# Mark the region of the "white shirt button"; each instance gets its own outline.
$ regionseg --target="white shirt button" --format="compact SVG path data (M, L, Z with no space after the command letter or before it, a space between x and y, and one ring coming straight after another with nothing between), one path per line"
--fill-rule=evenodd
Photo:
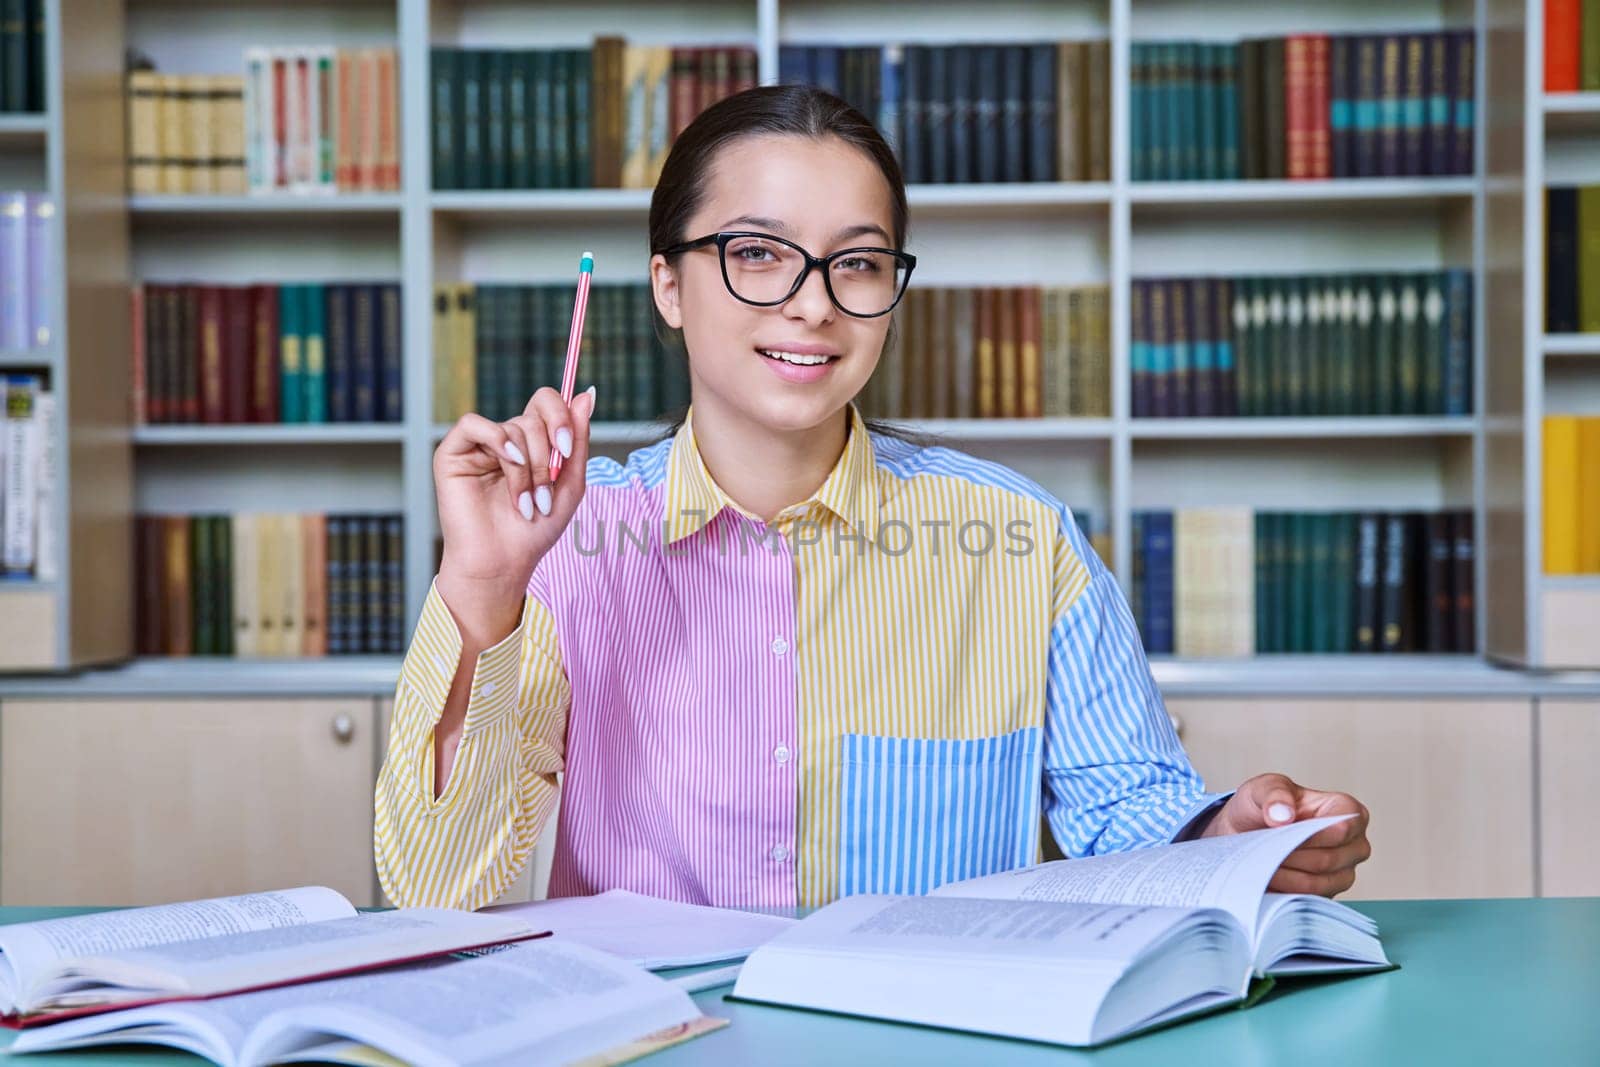
M780 844L772 847L769 854L772 860L779 862L785 861L789 855L788 849L784 845Z
M491 697L495 691L496 685L493 680L488 680L483 683L479 690L480 697L485 699Z
M785 764L789 761L791 753L787 746L779 744L773 752L773 757L776 762L780 764Z
M783 636L776 636L771 642L770 647L773 654L780 656L785 655L789 648L789 644Z

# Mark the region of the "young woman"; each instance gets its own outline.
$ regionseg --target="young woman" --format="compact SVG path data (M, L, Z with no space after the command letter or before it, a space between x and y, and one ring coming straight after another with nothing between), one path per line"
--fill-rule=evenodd
M567 406L547 387L506 423L466 414L443 439L433 461L445 554L400 674L387 757L376 792L375 858L383 887L395 903L477 907L495 900L521 871L563 784L550 894L588 894L616 887L707 904L814 905L854 892L912 892L1033 862L1040 852L1041 816L1067 856L1082 856L1350 811L1357 816L1309 840L1274 877L1274 889L1331 894L1347 889L1368 852L1366 811L1352 796L1306 789L1279 775L1253 777L1230 794L1207 794L1172 730L1120 590L1060 502L1009 469L940 447L922 447L867 425L852 404L872 374L915 261L905 253L908 207L898 162L871 123L833 96L805 87L751 89L708 108L676 141L651 200L649 269L657 312L687 348L693 407L673 436L618 462L588 457L593 390ZM567 459L553 485L545 473L552 448Z

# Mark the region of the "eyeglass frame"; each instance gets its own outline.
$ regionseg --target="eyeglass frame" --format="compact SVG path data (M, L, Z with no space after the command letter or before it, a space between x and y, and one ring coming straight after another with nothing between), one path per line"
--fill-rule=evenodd
M909 286L909 281L917 261L917 256L900 250L873 246L857 246L836 251L822 257L816 257L794 242L776 235L759 231L719 231L660 250L657 254L669 256L699 249L713 243L717 245L719 265L727 291L741 302L758 307L776 307L788 302L798 293L813 269L820 269L829 300L839 311L854 318L866 319L877 318L891 313L902 299ZM726 246L732 239L750 237L775 241L795 250L804 259L804 265L786 296L769 302L751 300L739 294L732 285L726 266ZM856 313L844 307L833 290L828 265L837 258L860 252L886 253L905 261L906 275L889 307L880 312L869 314Z

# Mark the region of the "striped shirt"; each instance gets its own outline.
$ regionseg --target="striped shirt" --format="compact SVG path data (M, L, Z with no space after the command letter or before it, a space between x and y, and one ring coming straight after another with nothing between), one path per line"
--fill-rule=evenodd
M1220 797L1206 793L1171 727L1122 594L1062 503L1010 469L954 451L871 434L853 407L844 452L816 494L765 522L734 505L707 472L688 420L675 436L616 460L590 459L586 493L567 531L532 573L518 629L477 658L458 751L445 792L434 799L433 737L461 654L462 639L436 588L430 591L400 675L387 754L376 791L375 856L382 887L396 904L475 908L495 900L520 873L561 788L551 896L624 889L693 902L732 906L811 906L854 892L912 893L1037 861L1042 818L1067 856L1083 856L1170 841Z

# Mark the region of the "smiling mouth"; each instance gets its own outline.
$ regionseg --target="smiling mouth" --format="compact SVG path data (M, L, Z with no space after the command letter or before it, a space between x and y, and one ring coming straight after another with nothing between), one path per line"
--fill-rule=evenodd
M839 360L839 355L817 354L805 354L769 349L757 349L764 357L798 366L815 366Z

